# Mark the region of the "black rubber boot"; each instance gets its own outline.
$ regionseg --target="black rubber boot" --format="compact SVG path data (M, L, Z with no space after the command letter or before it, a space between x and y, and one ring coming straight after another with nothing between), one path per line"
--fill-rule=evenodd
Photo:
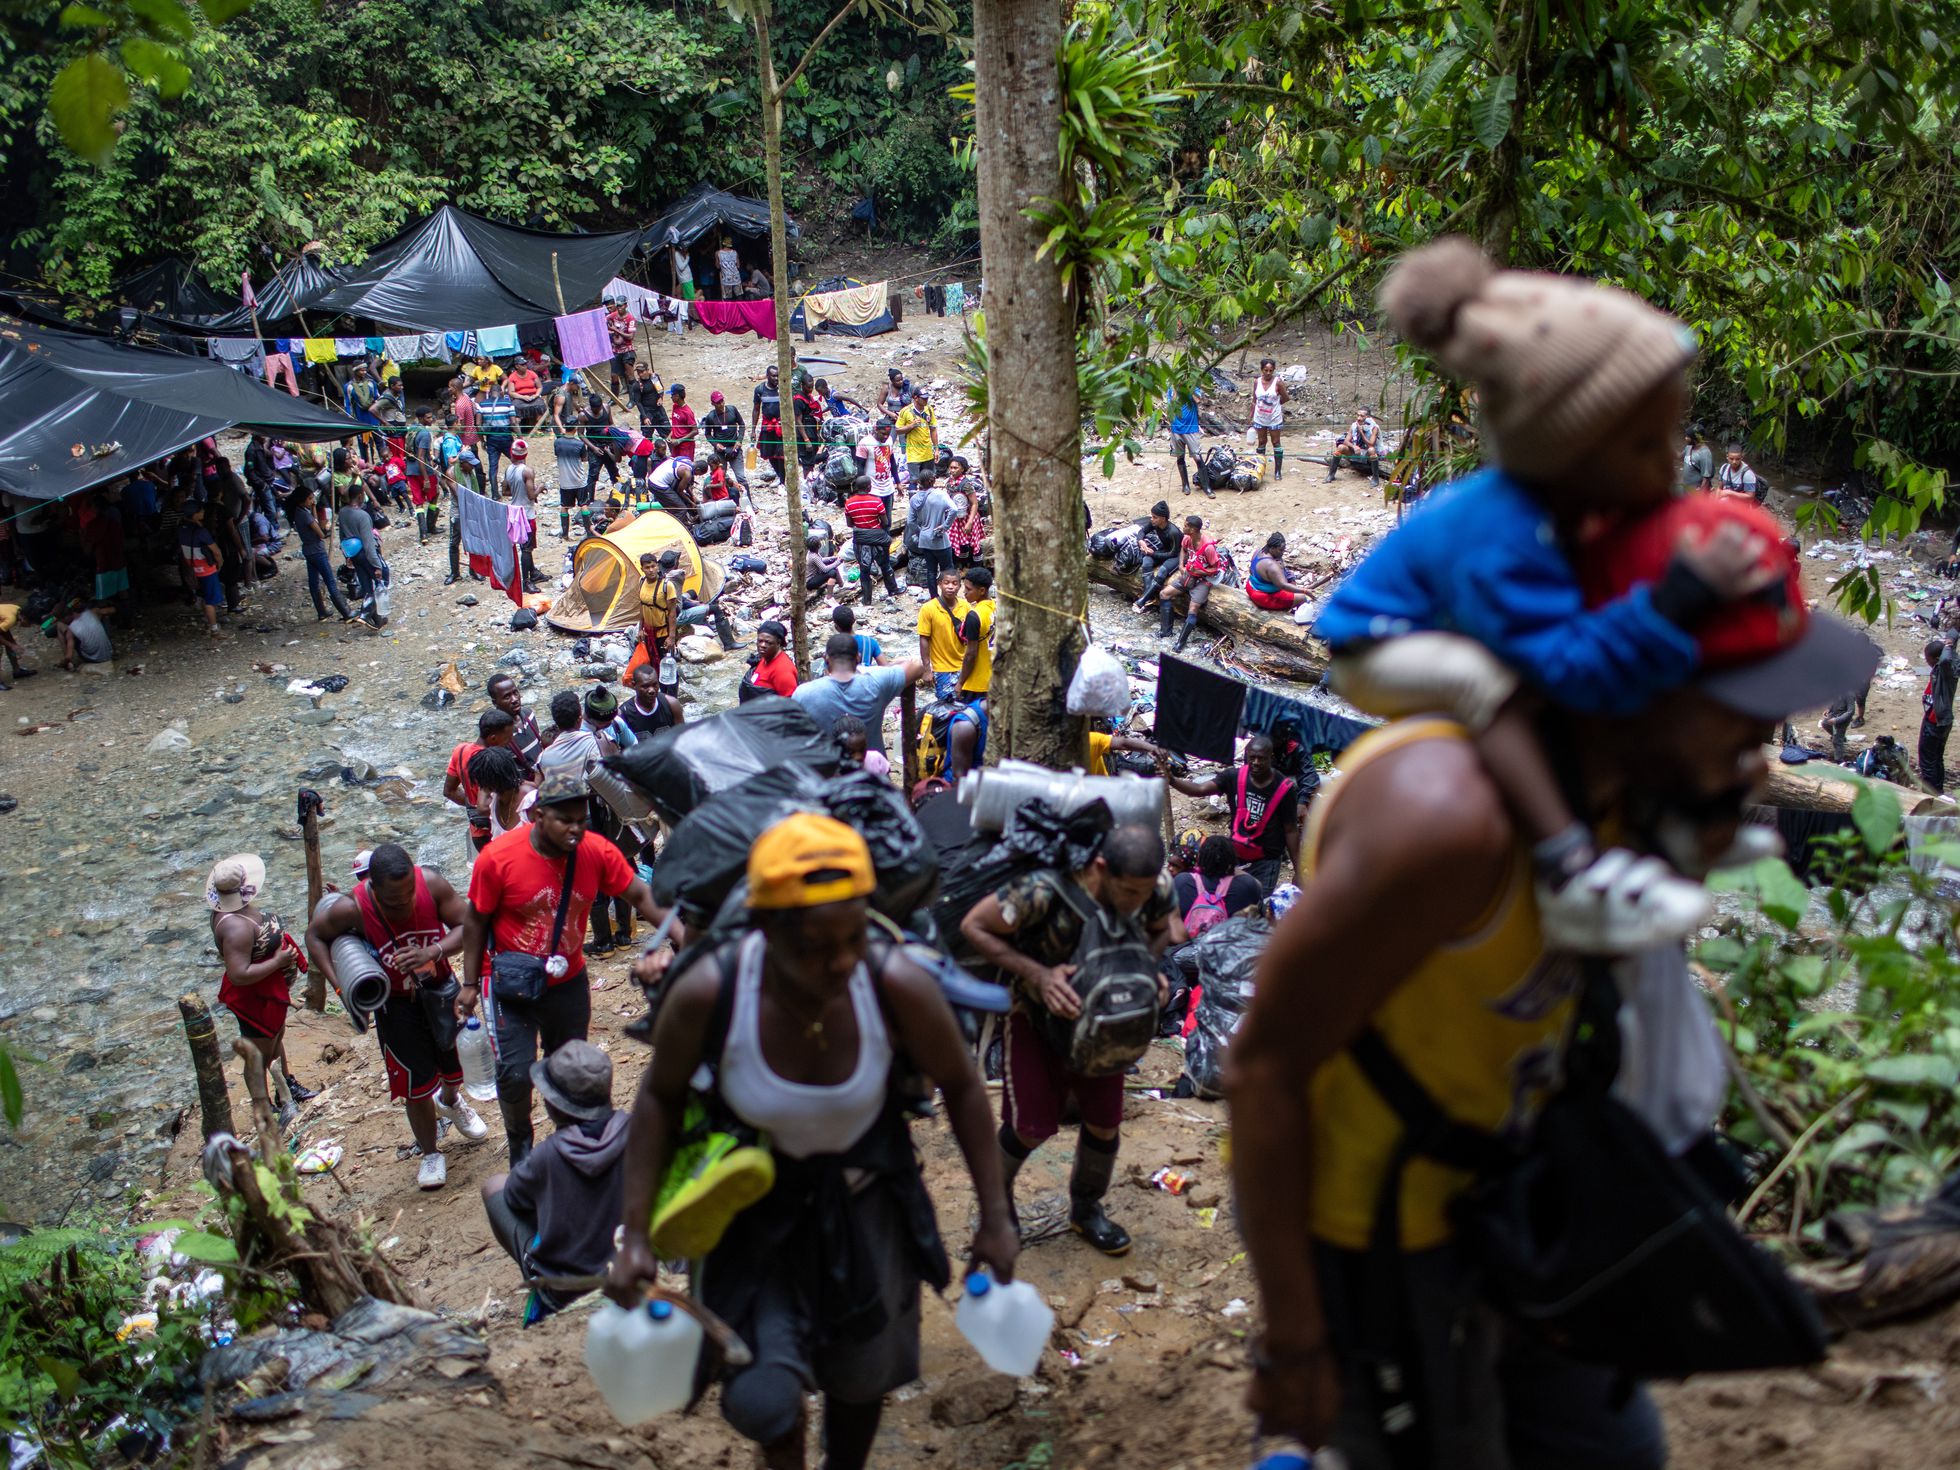
M1020 1231L1017 1206L1015 1200L1015 1183L1019 1170L1033 1151L1026 1148L1012 1128L1003 1122L998 1133L998 1142L1004 1190L1007 1197L1010 1222L1014 1227L1018 1240Z
M1178 471L1180 478L1182 493L1188 496L1191 492L1191 481L1188 467L1184 457L1179 456L1176 461Z
M1128 1232L1107 1217L1102 1204L1112 1179L1119 1139L1101 1140L1084 1129L1079 1134L1075 1161L1070 1180L1070 1228L1104 1255L1121 1256L1130 1250L1132 1242Z
M1171 636L1175 610L1172 600L1160 592L1159 610L1160 614L1160 638L1167 638Z
M522 1098L506 1096L500 1088L498 1100L499 1110L505 1127L509 1164L514 1168L530 1153L533 1144L532 1099L528 1088Z
M1174 651L1179 652L1183 651L1198 621L1196 613L1187 614L1179 631L1174 647Z
M1274 457L1274 475L1275 481L1283 477L1283 471L1284 451L1276 446L1273 451Z

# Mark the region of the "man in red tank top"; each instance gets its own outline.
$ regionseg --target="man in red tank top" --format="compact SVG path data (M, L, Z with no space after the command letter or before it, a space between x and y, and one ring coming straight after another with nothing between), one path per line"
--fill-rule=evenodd
M309 957L338 986L330 948L343 935L361 936L371 947L390 983L387 1001L374 1016L374 1029L382 1049L391 1098L401 1101L421 1156L417 1183L424 1189L440 1188L446 1180L446 1161L438 1146L438 1119L446 1119L463 1139L474 1142L487 1136L487 1127L458 1091L462 1071L453 1040L441 1047L420 987L440 987L454 976L448 959L462 948L465 901L441 875L422 871L399 844L383 844L372 852L366 881L317 910L306 932Z

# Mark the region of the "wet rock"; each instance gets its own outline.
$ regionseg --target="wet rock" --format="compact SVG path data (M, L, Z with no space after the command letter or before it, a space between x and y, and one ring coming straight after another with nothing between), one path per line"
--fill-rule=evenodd
M232 705L241 704L245 699L245 694L237 689L224 693L221 697L222 702Z
M682 662L693 664L704 664L718 662L727 656L716 637L704 635L691 635L680 640L674 651Z
M422 707L435 711L451 708L456 702L456 696L447 688L438 687L428 690L419 702Z
M618 675L618 669L615 665L607 663L589 663L578 666L577 672L581 678L588 678L608 682L613 681Z
M77 762L75 769L78 774L91 774L99 772L100 768L98 763L91 761Z
M191 749L192 742L184 731L173 726L160 732L147 743L146 750L152 753L166 753Z
M115 1173L121 1162L120 1155L111 1153L99 1155L90 1161L87 1172L93 1181L102 1182L109 1180Z
M242 794L236 787L221 788L208 799L191 808L192 814L202 816L213 816L241 798Z
M99 1065L99 1058L93 1053L85 1050L74 1053L68 1060L63 1069L64 1075L72 1076L93 1069Z
M1016 1401L1016 1383L1011 1377L989 1373L976 1373L954 1380L933 1396L930 1414L933 1423L948 1427L961 1427L975 1425L1011 1409Z
M11 813L19 806L18 799L10 794L0 793L0 814Z
M337 718L337 712L332 709L323 708L315 709L310 708L291 712L289 718L296 723L304 725L327 725Z
M474 593L465 595L457 600L457 605L465 607L474 607L479 605L479 599Z

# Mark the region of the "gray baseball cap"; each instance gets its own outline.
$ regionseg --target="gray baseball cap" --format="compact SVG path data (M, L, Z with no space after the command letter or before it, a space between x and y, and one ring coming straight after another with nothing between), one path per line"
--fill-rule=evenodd
M573 1040L564 1043L548 1057L532 1064L530 1075L534 1085L550 1104L570 1116L583 1120L595 1120L612 1111L611 1097L613 1066L606 1054L589 1041Z

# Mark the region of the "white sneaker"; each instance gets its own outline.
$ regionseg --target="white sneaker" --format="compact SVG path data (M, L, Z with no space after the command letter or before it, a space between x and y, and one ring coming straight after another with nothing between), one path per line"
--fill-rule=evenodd
M1703 923L1710 911L1709 897L1700 884L1678 877L1660 857L1640 857L1624 849L1610 849L1555 892L1541 882L1536 889L1541 930L1547 947L1584 954L1626 954L1681 940Z
M439 1152L423 1155L418 1171L418 1187L423 1190L433 1190L442 1188L446 1182L447 1170L446 1157Z
M438 1097L435 1105L439 1118L447 1120L463 1139L474 1142L484 1139L487 1135L487 1126L473 1108L460 1095L454 1104L443 1104Z

